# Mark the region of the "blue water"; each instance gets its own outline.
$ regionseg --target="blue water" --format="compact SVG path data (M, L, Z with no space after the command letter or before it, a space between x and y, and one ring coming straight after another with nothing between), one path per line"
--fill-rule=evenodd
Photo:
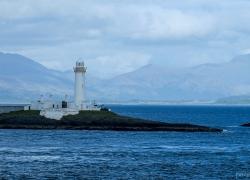
M0 178L9 179L250 179L250 128L243 128L238 125L250 121L250 107L196 106L109 106L117 113L131 116L157 120L168 122L185 122L222 128L226 131L222 133L191 133L169 132L123 132L101 131L33 130L0 130Z

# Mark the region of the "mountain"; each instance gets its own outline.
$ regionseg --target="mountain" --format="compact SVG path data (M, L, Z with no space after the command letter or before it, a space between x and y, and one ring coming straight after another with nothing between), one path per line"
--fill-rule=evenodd
M73 86L73 81L65 78L62 72L51 70L32 60L23 56L16 54L0 53L0 99L5 102L16 101L30 101L31 99L38 98L40 94L47 94L51 93L57 96L64 94L71 93L69 87Z
M161 99L165 99L170 96L172 96L177 93L178 93L176 87L170 85L174 82L178 80L178 74L170 69L163 68L153 65L147 65L135 71L121 75L105 81L102 84L102 89L100 89L101 93L106 97L110 97L114 100L118 99L122 100L131 99L143 99L148 100ZM172 87L167 89L166 87Z
M181 69L170 69L153 65L147 65L133 72L118 76L103 83L101 93L106 97L111 97L114 99L132 99L155 100L208 100L231 96L246 95L250 94L250 54L239 56L226 63L218 64L205 64L189 68Z
M89 99L94 99L107 102L136 101L140 100L149 101L157 101L211 100L234 96L240 96L245 97L250 96L250 54L234 57L230 62L218 64L205 64L189 68L178 69L168 68L161 66L150 64L140 68L135 71L124 74L108 79L100 79L88 72L86 81L87 83L87 90L86 94ZM49 69L30 59L20 55L16 54L0 53L0 101L5 102L21 102L33 100L38 98L40 94L53 94L55 98L62 98L66 94L73 96L74 80L74 75L73 70L64 72Z

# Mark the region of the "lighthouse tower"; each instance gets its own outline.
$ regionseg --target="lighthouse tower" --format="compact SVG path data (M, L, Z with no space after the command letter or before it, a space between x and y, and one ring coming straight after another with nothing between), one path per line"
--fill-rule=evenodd
M75 105L77 109L81 110L85 109L86 106L85 101L85 95L84 97L85 89L85 74L87 69L84 64L84 62L76 62L76 66L74 67L75 77Z

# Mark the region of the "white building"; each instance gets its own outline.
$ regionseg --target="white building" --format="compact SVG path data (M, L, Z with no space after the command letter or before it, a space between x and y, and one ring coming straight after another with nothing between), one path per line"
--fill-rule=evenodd
M88 103L87 102L85 98L85 76L87 68L85 67L84 62L76 62L76 66L73 68L75 73L75 81L74 98L74 102L69 102L65 97L65 100L61 101L55 101L48 99L41 98L41 99L37 101L32 103L31 108L33 110L40 110L40 114L41 116L45 116L47 118L59 120L64 116L69 115L75 115L79 113L79 111L85 110L92 111L99 111L102 109L101 108L94 104Z
M84 62L76 62L76 66L74 67L75 77L75 96L74 100L76 108L80 110L82 110L86 109L85 91L85 74L87 69L84 65Z
M43 96L38 100L29 104L0 104L0 114L9 112L13 111L24 110L39 110L41 116L45 116L47 118L59 120L64 116L71 115L75 115L79 113L79 111L98 111L102 110L102 108L94 103L88 103L85 98L85 76L87 68L85 67L84 62L76 62L76 66L73 68L75 73L75 81L74 100L75 101L71 102L67 100L67 96L65 96L65 99L60 101L56 101L52 100L51 96L48 98L44 98ZM108 110L107 108L103 108L103 110Z

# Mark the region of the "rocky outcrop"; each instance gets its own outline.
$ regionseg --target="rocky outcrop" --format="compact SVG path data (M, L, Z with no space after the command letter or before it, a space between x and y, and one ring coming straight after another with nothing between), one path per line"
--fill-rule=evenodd
M5 129L59 129L82 130L103 130L126 131L168 131L191 132L222 132L221 129L189 124L167 123L154 121L144 120L143 119L121 116L112 112L100 111L81 111L76 115L72 115L64 116L61 120L57 120L49 119L39 115L40 111L18 111L2 114L0 116L0 128Z
M250 127L250 123L244 123L246 124L242 124L241 126L246 127Z

